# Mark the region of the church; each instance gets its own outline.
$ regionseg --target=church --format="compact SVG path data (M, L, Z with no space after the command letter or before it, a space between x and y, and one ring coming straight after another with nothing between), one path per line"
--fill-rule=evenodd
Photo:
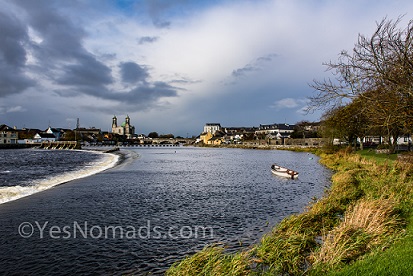
M112 119L112 133L115 134L122 135L126 136L127 139L132 139L134 134L135 134L135 127L130 124L130 117L127 115L124 122L119 126L117 124L117 118L115 115Z

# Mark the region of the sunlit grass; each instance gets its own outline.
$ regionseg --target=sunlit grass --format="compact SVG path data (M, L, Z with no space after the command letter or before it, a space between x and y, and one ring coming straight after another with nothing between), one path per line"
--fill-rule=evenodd
M412 275L413 267L413 225L411 224L407 228L406 235L397 241L388 248L379 248L377 254L372 254L363 259L352 264L344 267L340 270L332 271L327 275L338 275L342 276L347 275L395 275L400 276L404 275L408 276Z
M250 271L249 266L251 262L248 255L248 252L242 252L234 254L223 254L224 247L216 245L208 246L199 252L186 258L180 262L175 264L167 271L166 275L184 276L213 275L228 275L239 276L248 275Z
M336 227L327 233L323 238L323 242L320 248L312 254L313 269L320 270L324 270L333 268L338 265L343 264L356 259L379 245L381 246L395 238L402 225L397 215L395 204L392 200L380 200L361 200L353 207L349 208L344 217L343 221Z

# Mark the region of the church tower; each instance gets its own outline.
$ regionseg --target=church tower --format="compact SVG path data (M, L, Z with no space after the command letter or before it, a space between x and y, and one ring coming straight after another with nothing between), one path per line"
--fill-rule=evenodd
M132 135L130 127L130 117L127 115L125 119L124 132L124 134L128 137L126 138L131 138L131 133Z
M124 122L120 125L118 126L117 122L117 118L115 114L114 117L112 119L112 133L119 135L125 135L127 139L132 139L134 134L135 134L135 127L130 124L130 117L127 115Z
M125 126L128 126L126 127L130 126L130 118L127 114L127 117L125 119Z

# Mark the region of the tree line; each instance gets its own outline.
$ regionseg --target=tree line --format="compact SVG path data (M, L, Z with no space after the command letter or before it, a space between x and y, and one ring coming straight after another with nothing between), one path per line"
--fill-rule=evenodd
M405 28L399 28L403 17L393 20L385 18L380 22L376 23L377 27L371 36L359 35L352 52L342 50L337 61L331 61L323 64L333 76L322 80L314 80L310 86L315 89L316 94L310 98L309 111L320 109L326 110L322 118L326 135L330 137L343 138L352 143L369 135L374 135L386 137L390 150L394 151L398 137L404 134L411 134L413 126L413 20L410 20Z

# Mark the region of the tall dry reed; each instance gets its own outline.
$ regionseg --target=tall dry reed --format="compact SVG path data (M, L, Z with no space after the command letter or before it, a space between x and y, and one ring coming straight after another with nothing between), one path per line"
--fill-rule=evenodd
M333 267L341 263L345 263L354 260L359 256L370 250L374 247L386 243L397 231L401 226L401 222L398 218L395 208L395 204L394 200L384 199L371 200L363 199L358 202L346 212L343 221L336 227L323 236L323 243L321 247L317 252L313 253L311 257L314 267L319 267L323 266L329 268Z

